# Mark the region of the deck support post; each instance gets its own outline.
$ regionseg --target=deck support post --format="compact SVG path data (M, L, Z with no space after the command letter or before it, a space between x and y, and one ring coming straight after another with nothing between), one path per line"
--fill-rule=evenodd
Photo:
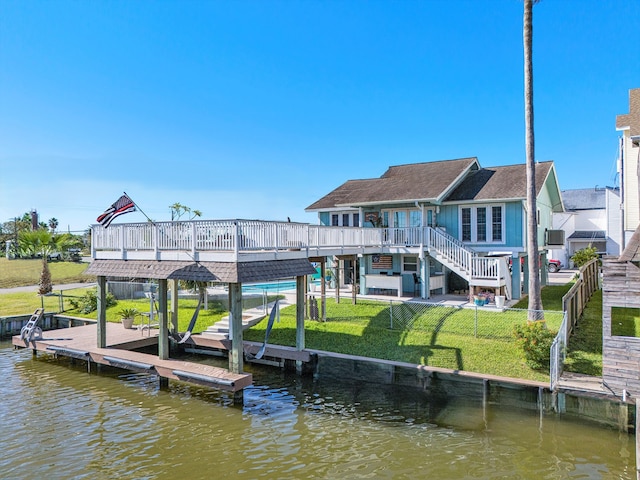
M231 350L229 353L229 370L233 373L243 373L243 341L242 318L242 283L229 283L229 300L230 320L229 329L230 327Z
M178 280L174 279L169 280L169 287L171 291L171 309L171 332L175 334L178 332Z
M158 355L160 359L169 359L169 339L167 299L167 279L159 279L158 299L159 309L158 313L159 321Z
M106 348L106 301L107 291L106 276L97 276L97 348Z
M426 299L430 298L430 262L429 257L425 256L423 251L421 253L421 258L419 263L420 267L419 275L421 279L419 286L420 291L419 294L422 299Z
M304 326L305 308L304 304L305 294L305 276L297 276L296 279L296 349L301 352L305 347L305 333ZM296 369L299 375L302 373L302 362L298 360L296 363Z
M355 305L357 304L357 295L358 285L357 280L358 258L355 254L353 258L352 273L352 278L351 282L352 286L352 304Z
M521 298L522 287L521 272L522 274L520 258L517 254L511 258L512 263L511 284L511 292L512 299L517 300Z
M325 265L326 261L326 257L323 258L320 264L321 268L321 307L320 318L322 322L326 322L326 277L325 279L326 273L326 269Z
M340 303L340 291L341 277L340 273L342 261L338 257L334 257L333 263L333 267L335 272L335 295L336 303Z
M528 295L529 291L529 276L531 273L529 270L528 261L528 257L525 257L525 260L523 264L522 263L523 279L522 290L525 295ZM528 253L529 256L532 253Z
M541 251L540 256L540 282L541 286L546 286L548 285L548 281L547 258L547 252L545 251Z

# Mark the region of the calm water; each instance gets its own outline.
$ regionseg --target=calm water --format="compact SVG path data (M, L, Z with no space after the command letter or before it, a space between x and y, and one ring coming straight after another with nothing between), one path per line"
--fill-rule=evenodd
M633 436L577 421L494 407L484 412L478 402L461 399L444 403L420 400L415 392L354 383L342 384L290 376L274 370L254 370L255 387L246 390L243 406L233 406L229 395L173 382L167 390L158 390L155 377L113 370L100 375L86 373L84 364L75 365L40 354L34 362L30 351L14 351L8 342L0 342L0 479L210 479L219 478L250 479L415 479L466 479L493 478L516 479L594 479L635 478L635 446Z

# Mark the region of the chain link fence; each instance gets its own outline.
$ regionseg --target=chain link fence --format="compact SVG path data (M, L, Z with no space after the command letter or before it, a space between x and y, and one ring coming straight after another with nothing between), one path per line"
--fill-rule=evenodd
M512 341L514 333L514 324L525 324L528 320L528 310L521 309L469 306L447 306L435 304L429 304L417 303L403 303L390 306L390 329L419 330L472 336L478 338L502 339ZM537 314L537 318L544 318L550 328L558 328L562 321L563 312L544 311L542 316Z
M153 298L157 303L157 284L153 282L107 281L107 291L113 295L117 300L146 300L150 302ZM249 287L243 288L242 301L242 310L260 308L266 312L268 303L274 301L276 297L281 296L279 290ZM228 291L225 285L210 284L207 288L207 294L205 300L205 308L220 311L229 311ZM193 300L197 302L199 295L199 291L181 287L178 292L179 300ZM171 298L172 293L169 289L167 298Z
M447 333L457 335L511 341L514 337L514 325L525 324L528 319L528 309L498 308L491 306L482 307L473 305L455 306L412 301L405 302L394 300L358 300L355 306L345 301L328 309L327 316L328 321L334 320L360 322L364 319L370 319L371 313L363 314L367 307L377 310L376 316L378 325L385 325L388 329L400 331L417 331L437 333ZM564 313L557 311L543 311L543 317L550 329L557 330L562 322Z

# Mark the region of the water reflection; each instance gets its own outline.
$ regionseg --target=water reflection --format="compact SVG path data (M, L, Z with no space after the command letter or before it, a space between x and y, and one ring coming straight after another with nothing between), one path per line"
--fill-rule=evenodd
M635 478L634 442L631 436L580 421L489 405L485 410L477 399L433 397L408 389L290 376L275 370L254 368L255 386L246 390L242 407L233 406L231 395L172 381L168 390L159 390L155 377L108 369L101 375L86 373L86 367L41 355L34 362L29 351L13 351L7 343L0 345L0 373L3 383L0 393L1 444L0 477L18 479L47 478L135 479L204 478L325 478L330 479L397 478Z

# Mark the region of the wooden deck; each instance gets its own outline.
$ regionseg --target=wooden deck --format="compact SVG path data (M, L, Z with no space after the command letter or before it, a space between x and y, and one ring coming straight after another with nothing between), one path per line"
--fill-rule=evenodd
M136 349L157 345L158 341L157 331L141 331L134 329L124 329L121 324L107 323L107 348L97 348L97 324L53 330L43 332L41 340L36 340L27 345L19 336L12 337L12 344L18 348L30 348L37 351L51 353L105 365L141 372L149 372L168 379L185 381L233 392L239 391L252 384L252 375L247 373L235 374L221 368L173 359L164 360L155 355L132 351Z

